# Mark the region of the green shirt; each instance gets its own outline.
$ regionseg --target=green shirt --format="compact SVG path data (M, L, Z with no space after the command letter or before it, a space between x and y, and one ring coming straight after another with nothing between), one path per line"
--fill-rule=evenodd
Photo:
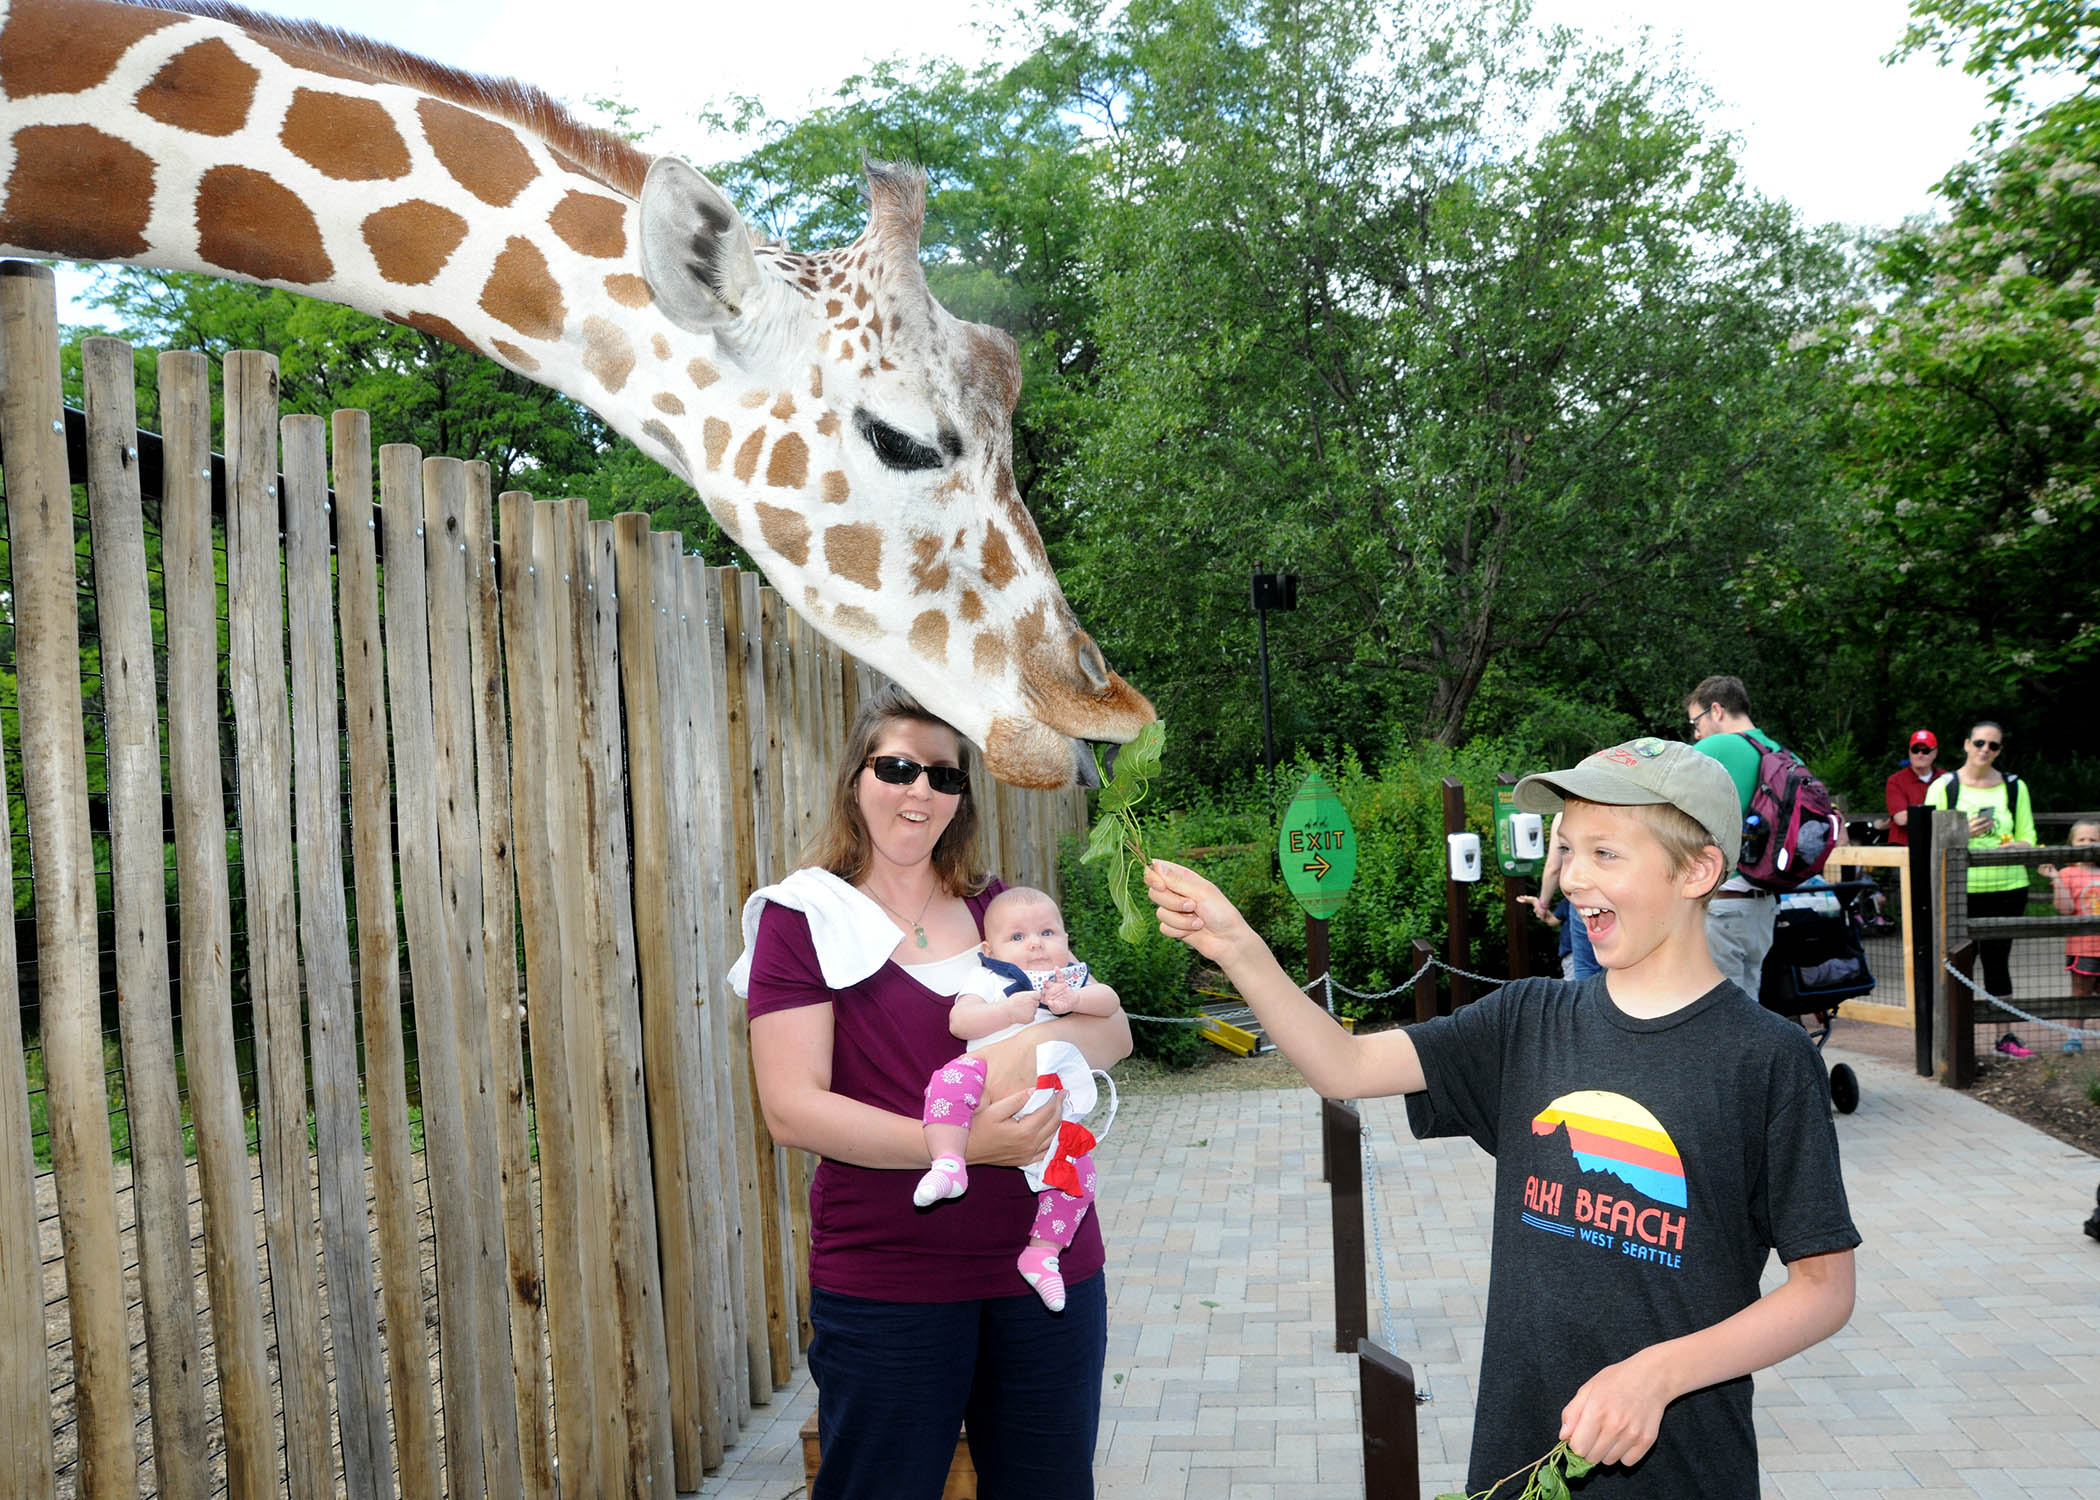
M1747 816L1757 783L1759 766L1765 749L1778 750L1780 746L1760 731L1717 732L1695 742L1693 748L1719 762L1734 782L1743 813ZM1721 887L1727 890L1751 890L1748 881L1732 871Z
M1993 819L1989 832L1969 837L1971 850L1995 849L2011 842L2038 843L2027 784L2018 779L2017 806L2010 805L2005 781L1983 789L1962 784L1957 774L1950 773L1937 779L1927 791L1925 804L1936 809L1950 809L1957 810L1973 816L1989 812ZM2026 867L2014 865L1971 868L1968 880L1969 890L1987 892L2023 889L2029 884Z

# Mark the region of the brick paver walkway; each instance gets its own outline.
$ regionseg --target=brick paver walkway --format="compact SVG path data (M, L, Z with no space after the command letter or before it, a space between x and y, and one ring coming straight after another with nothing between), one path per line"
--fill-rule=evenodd
M1826 1054L1855 1066L1864 1094L1858 1113L1838 1120L1848 1188L1861 1233L1859 1307L1837 1338L1758 1378L1757 1414L1767 1498L1982 1497L1986 1500L2080 1500L2100 1493L2100 1246L2078 1232L2100 1178L2100 1162L1889 1061L1841 1047L1842 1027ZM1111 1337L1097 1473L1103 1500L1352 1500L1363 1495L1355 1363L1334 1352L1329 1223L1313 1096L1289 1090L1129 1098L1101 1160L1111 1283ZM1424 1497L1462 1483L1486 1281L1489 1159L1465 1141L1412 1142L1396 1099L1364 1107L1377 1170L1394 1348L1430 1381L1435 1400L1420 1409ZM803 1493L797 1430L815 1396L802 1372L754 1420L701 1494L731 1500L788 1500ZM1376 1280L1371 1287L1373 1337L1382 1336Z

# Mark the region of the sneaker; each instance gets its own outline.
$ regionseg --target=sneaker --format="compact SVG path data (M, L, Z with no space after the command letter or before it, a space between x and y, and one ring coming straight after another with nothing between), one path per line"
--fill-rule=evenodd
M2024 1060L2033 1058L2035 1054L2020 1043L2012 1034L2008 1033L1997 1041L1995 1049L1998 1054L2012 1058Z

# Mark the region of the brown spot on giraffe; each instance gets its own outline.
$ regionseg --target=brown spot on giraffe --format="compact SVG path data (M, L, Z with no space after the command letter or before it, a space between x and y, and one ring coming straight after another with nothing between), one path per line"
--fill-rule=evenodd
M26 245L64 243L76 254L99 260L142 255L149 247L144 233L151 211L155 171L152 159L130 144L86 125L24 127L14 137L15 157L0 210L0 242ZM18 9L0 43L10 38L22 12Z
M939 537L920 533L913 538L913 556L910 567L914 594L939 593L947 587L949 575L948 565L941 557L942 548Z
M946 665L949 625L946 616L938 610L927 610L915 618L907 637L908 644L916 653L938 665Z
M435 278L468 233L469 223L454 211L424 199L414 199L376 211L367 217L362 226L363 237L384 280L402 285L422 285Z
M973 624L981 620L986 612L981 596L974 590L965 588L962 592L958 611L961 619L966 623Z
M672 356L672 351L668 339L660 333L652 335L651 348L656 359L660 362L668 362Z
M747 408L755 409L766 404L772 397L772 392L768 389L759 388L746 391L739 399L739 404Z
M715 383L719 378L718 372L710 362L696 357L687 364L686 371L696 389L705 389Z
M872 313L868 320L868 328L878 336L882 335L883 321L879 310Z
M861 607L849 604L840 606L833 615L833 624L843 632L863 639L878 639L882 634L881 626L875 616Z
M837 325L841 332L855 329L860 326L860 320L857 316L848 318Z
M995 590L1003 590L1020 573L1014 556L1004 534L997 525L988 525L980 556L980 571L986 582Z
M809 394L812 399L821 399L823 392L823 383L821 367L817 363L812 363L809 368L810 384Z
M501 339L494 339L491 344L501 357L527 375L535 374L541 365L537 359L519 347Z
M840 429L840 422L835 412L827 411L817 419L816 429L820 435L827 437L835 436Z
M240 59L222 39L212 38L195 44L172 56L134 98L140 112L176 129L215 138L236 133L246 122L261 73Z
M1007 669L1010 652L1004 637L993 631L983 631L974 635L972 643L972 668L979 676L988 677L1003 676Z
M585 319L583 326L584 347L583 360L585 368L609 393L616 393L623 388L637 361L631 341L621 327L595 314Z
M759 456L763 448L765 433L762 427L751 432L739 447L733 463L732 471L739 481L748 483L756 472Z
M390 180L407 175L412 165L409 149L385 108L373 100L302 88L296 90L280 130L280 140L293 154L330 178L346 181Z
M808 476L809 455L806 443L798 434L790 432L781 436L775 445L767 467L767 484L773 487L799 490L806 484Z
M411 328L428 336L449 342L474 352L480 352L473 340L455 325L438 315L427 313L400 314L388 312L386 320Z
M619 273L605 277L604 286L609 297L618 304L630 308L648 307L654 301L654 294L642 277L626 273Z
M703 444L707 469L711 471L719 469L720 463L732 435L730 427L718 418L710 416L703 422Z
M770 415L777 420L784 421L792 417L797 409L791 392L783 390L770 411Z
M513 235L499 254L478 301L484 312L532 337L549 340L560 338L566 321L566 310L559 285L552 276L543 252L528 240Z
M448 173L474 196L494 207L506 207L540 172L513 129L439 99L424 97L416 105L426 140Z
M829 470L821 478L821 497L824 503L837 505L846 503L850 496L850 487L845 473L840 470Z
M334 272L313 213L303 200L268 175L245 167L220 166L205 173L197 189L194 211L199 231L198 253L205 262L229 274L300 284L320 283Z
M665 424L654 419L643 422L642 431L645 436L652 438L672 454L681 471L690 474L691 467L685 451L679 439Z
M0 36L0 92L17 99L43 94L71 94L101 83L137 41L183 18L175 14L115 5L62 6L47 0L15 0Z
M668 392L660 392L652 398L652 404L659 410L671 416L679 416L684 414L686 410L684 402L676 395Z
M789 564L799 567L807 566L809 558L810 528L802 516L793 510L759 502L754 507L765 542Z
M593 258L607 259L618 258L626 253L625 207L617 201L600 195L571 190L549 215L549 225L563 241L580 254Z
M833 319L837 319L843 310L843 303L839 300L834 298L827 301L826 306L826 317Z
M833 574L859 584L872 592L881 589L880 571L882 548L881 532L875 525L862 523L827 527L824 533L824 549L826 565Z

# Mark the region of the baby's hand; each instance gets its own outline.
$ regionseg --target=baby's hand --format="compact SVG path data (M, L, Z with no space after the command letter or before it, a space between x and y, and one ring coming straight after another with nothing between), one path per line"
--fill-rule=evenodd
M1037 993L1030 991L1023 991L1006 998L1004 1004L1008 1021L1012 1024L1024 1025L1034 1020L1038 1003Z
M1061 1015L1070 1013L1074 1004L1071 988L1062 972L1052 975L1046 980L1038 994L1039 1003L1054 1014Z

